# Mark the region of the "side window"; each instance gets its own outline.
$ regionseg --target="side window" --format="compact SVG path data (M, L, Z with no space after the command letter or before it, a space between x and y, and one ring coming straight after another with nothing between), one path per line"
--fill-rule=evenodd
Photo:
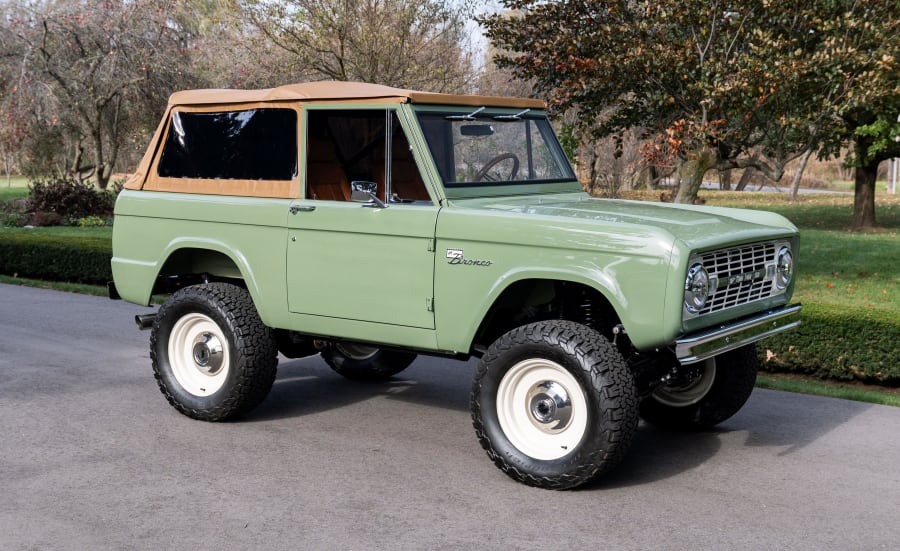
M350 182L361 181L375 183L378 197L384 201L404 202L431 201L410 149L410 145L394 112L383 110L311 110L307 112L306 159L306 195L307 199L350 201ZM392 154L385 155L389 147Z
M399 122L396 113L392 113L392 126L390 167L391 183L390 189L391 193L390 200L397 202L431 202L412 152L411 146Z
M260 108L247 110L220 112L172 112L172 119L158 166L158 176L176 178L289 181L297 175L297 113L294 109L272 108Z

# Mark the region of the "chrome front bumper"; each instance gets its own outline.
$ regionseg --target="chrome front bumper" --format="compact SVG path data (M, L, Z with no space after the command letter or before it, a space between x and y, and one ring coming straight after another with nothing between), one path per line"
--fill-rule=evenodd
M675 346L676 357L682 365L695 363L754 342L800 325L799 313L802 307L799 303L768 311L762 314L727 325L690 335L676 341Z

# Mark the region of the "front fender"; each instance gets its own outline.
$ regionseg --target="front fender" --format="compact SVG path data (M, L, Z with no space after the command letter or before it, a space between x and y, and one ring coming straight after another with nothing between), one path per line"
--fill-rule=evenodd
M666 313L671 285L661 284L669 279L668 255L661 257L632 256L597 253L578 253L562 250L542 250L539 254L541 266L518 259L492 260L490 266L450 264L438 257L435 272L435 308L437 333L440 349L468 352L482 321L505 290L516 283L525 280L563 281L581 284L596 290L610 303L636 347L648 347L674 339L679 330L678 321ZM500 258L500 246L483 243L466 245L479 258Z

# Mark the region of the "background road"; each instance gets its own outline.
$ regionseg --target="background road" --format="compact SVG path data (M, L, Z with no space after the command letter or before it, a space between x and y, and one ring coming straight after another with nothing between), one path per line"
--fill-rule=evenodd
M187 419L168 405L156 386L149 363L148 332L139 332L130 320L144 308L94 297L0 285L0 549L364 549L555 548L656 549L897 549L900 545L900 409L756 389L745 409L714 432L668 434L642 424L625 464L599 482L574 492L553 492L529 488L509 479L491 464L475 439L468 412L468 391L474 364L423 358L386 385L352 383L331 372L320 359L282 360L273 391L262 405L241 422L213 424Z

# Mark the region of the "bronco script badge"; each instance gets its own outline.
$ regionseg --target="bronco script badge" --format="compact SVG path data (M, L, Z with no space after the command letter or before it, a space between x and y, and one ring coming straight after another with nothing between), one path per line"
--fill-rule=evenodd
M460 265L489 266L493 264L493 262L489 260L468 259L464 257L464 252L460 249L449 249L448 247L447 252L448 264L455 265Z

